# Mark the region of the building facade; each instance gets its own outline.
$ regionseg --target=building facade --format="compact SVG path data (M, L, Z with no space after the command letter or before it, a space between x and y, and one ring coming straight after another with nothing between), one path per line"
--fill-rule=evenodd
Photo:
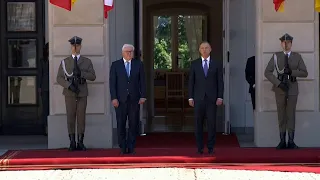
M281 50L278 38L286 32L294 37L293 50L302 54L309 72L309 77L299 80L300 95L297 108L296 143L301 146L310 147L320 147L320 142L316 140L318 127L320 127L319 96L319 16L314 10L314 0L303 2L296 0L291 0L285 4L285 13L275 13L272 0L116 0L114 6L106 20L103 14L103 5L101 0L77 1L70 12L36 0L35 15L26 20L36 19L36 27L28 26L29 30L25 32L9 30L7 0L1 3L1 74L1 118L1 130L5 135L16 131L28 133L37 133L36 131L28 132L29 128L37 129L37 125L41 126L39 98L37 94L37 65L31 66L32 58L36 65L42 52L41 48L45 42L50 42L50 115L48 121L48 148L59 148L68 146L65 105L61 87L56 83L56 76L60 61L70 54L70 45L67 40L75 34L83 39L83 48L81 54L92 59L97 76L96 81L89 83L89 90L85 144L89 147L108 148L116 146L116 123L114 110L110 103L109 88L109 71L111 63L121 57L121 46L127 42L136 46L136 56L144 62L147 78L148 91L147 104L141 108L141 118L145 132L193 131L192 109L188 108L186 85L190 60L197 57L198 43L207 39L213 47L212 57L224 62L225 82L224 108L219 109L217 127L219 132L253 133L256 146L261 147L275 146L279 141L275 100L270 84L263 75L265 67L273 52ZM30 39L36 39L34 57L28 57L29 66L9 67L9 48L17 43L15 39L29 39L29 45L33 43ZM256 56L256 111L252 112L250 96L244 74L246 59L254 55ZM15 81L9 81L14 77L22 77L19 95L14 95ZM20 97L16 104L13 97ZM15 21L12 14L11 21Z

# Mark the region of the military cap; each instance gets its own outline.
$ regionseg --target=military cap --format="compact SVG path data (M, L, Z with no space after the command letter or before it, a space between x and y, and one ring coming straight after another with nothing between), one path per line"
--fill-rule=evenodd
M284 40L292 41L293 39L293 37L286 33L287 34L285 34L281 37L278 39L281 41L286 41Z
M75 44L79 44L80 45L82 41L82 38L75 36L70 39L69 40L70 44L74 45Z

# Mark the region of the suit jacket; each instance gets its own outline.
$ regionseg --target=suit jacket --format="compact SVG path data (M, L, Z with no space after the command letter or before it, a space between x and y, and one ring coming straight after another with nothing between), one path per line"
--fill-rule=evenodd
M90 59L83 56L80 56L77 63L81 72L81 77L87 80L94 81L96 78L95 71L93 67L92 61ZM66 80L66 77L62 67L62 62L59 67L58 73L56 79L58 83L59 84L64 88L63 91L63 95L68 96L76 96L76 94L69 90L68 89L71 83L70 82ZM73 72L74 64L74 59L70 56L64 59L66 70L70 75ZM79 91L78 97L83 97L88 96L88 91L87 82L83 84L79 84L78 89L79 87L80 93Z
M41 91L49 91L49 60L46 58L42 58L40 61L40 66L39 71L40 69L39 76L39 80Z
M218 98L223 98L224 85L223 78L223 69L222 62L210 59L209 67L207 77L205 77L205 76L202 64L202 59L200 58L196 60L194 60L191 64L191 66L189 76L189 85L188 89L189 93L189 97L190 99L194 99L195 101L200 100L204 100L205 96L206 95L210 100L215 102Z
M292 72L291 76L296 77L307 77L308 75L307 69L305 65L304 61L299 53L293 52L291 52L288 62L289 63L289 67L292 71ZM275 93L284 94L286 93L279 88L278 87L281 82L274 73L275 70L276 72L273 55L272 56L265 70L264 75L273 85L272 89ZM276 52L277 59L277 63L280 71L283 69L285 64L285 56L284 52ZM298 86L298 82L293 82L289 81L289 90L288 95L298 95L299 93Z
M131 60L131 66L130 77L128 77L126 71L124 63L124 61L121 57L121 59L113 62L111 66L109 78L109 85L111 98L112 100L116 99L121 102L126 102L129 95L130 95L130 100L133 101L139 101L140 98L146 98L146 92L145 75L143 63L140 60L134 59Z
M245 71L245 76L247 83L248 81L249 87L249 93L253 93L254 91L253 85L255 84L255 56L253 56L247 59L247 61Z

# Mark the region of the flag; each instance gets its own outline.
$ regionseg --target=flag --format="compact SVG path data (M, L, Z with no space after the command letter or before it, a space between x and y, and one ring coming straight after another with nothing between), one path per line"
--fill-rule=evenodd
M315 0L315 10L318 12L320 12L320 0Z
M106 19L108 16L108 12L113 9L114 4L114 0L104 0L104 15Z
M276 13L277 12L284 12L284 4L285 0L273 0L274 5Z
M72 2L70 1L72 0L50 0L50 3L61 8L65 9L69 11L71 11ZM71 1L75 1L76 0L74 0Z
M77 0L71 0L71 5L72 7Z

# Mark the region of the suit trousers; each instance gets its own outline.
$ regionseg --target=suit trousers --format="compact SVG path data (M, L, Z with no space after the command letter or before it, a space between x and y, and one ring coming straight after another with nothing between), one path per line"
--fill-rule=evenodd
M194 104L195 118L195 133L198 150L202 150L204 148L203 139L203 124L205 119L206 119L208 135L208 140L207 145L208 149L213 149L215 144L216 138L216 114L217 108L216 101L214 101L210 100L206 95L204 99L205 100L195 100Z
M69 96L65 96L66 109L67 117L67 125L69 134L75 134L75 129L76 123L77 121L77 133L80 134L84 134L85 132L85 125L86 113L87 101L87 97L79 97Z
M289 132L293 132L295 129L295 118L297 99L298 95L289 95L287 101L286 99L285 94L281 94L275 93L277 107L278 119L279 131L282 132L286 132L287 129L288 131ZM287 104L286 105L286 100L287 102Z
M255 103L256 105L255 100L255 89L253 89L251 93L249 94L251 94L251 98L253 109L254 111L255 109Z
M117 131L119 147L123 149L127 148L131 149L135 148L136 137L138 134L138 132L139 118L137 118L139 114L140 108L140 104L139 106L138 101L132 101L129 95L126 101L127 102L119 102L119 107L115 108L117 121ZM129 130L128 128L128 137L125 135L127 135L126 130L126 123L128 119Z
M47 118L49 114L49 91L41 91L41 97L42 107L42 111L41 115L44 126L45 127L47 127Z

